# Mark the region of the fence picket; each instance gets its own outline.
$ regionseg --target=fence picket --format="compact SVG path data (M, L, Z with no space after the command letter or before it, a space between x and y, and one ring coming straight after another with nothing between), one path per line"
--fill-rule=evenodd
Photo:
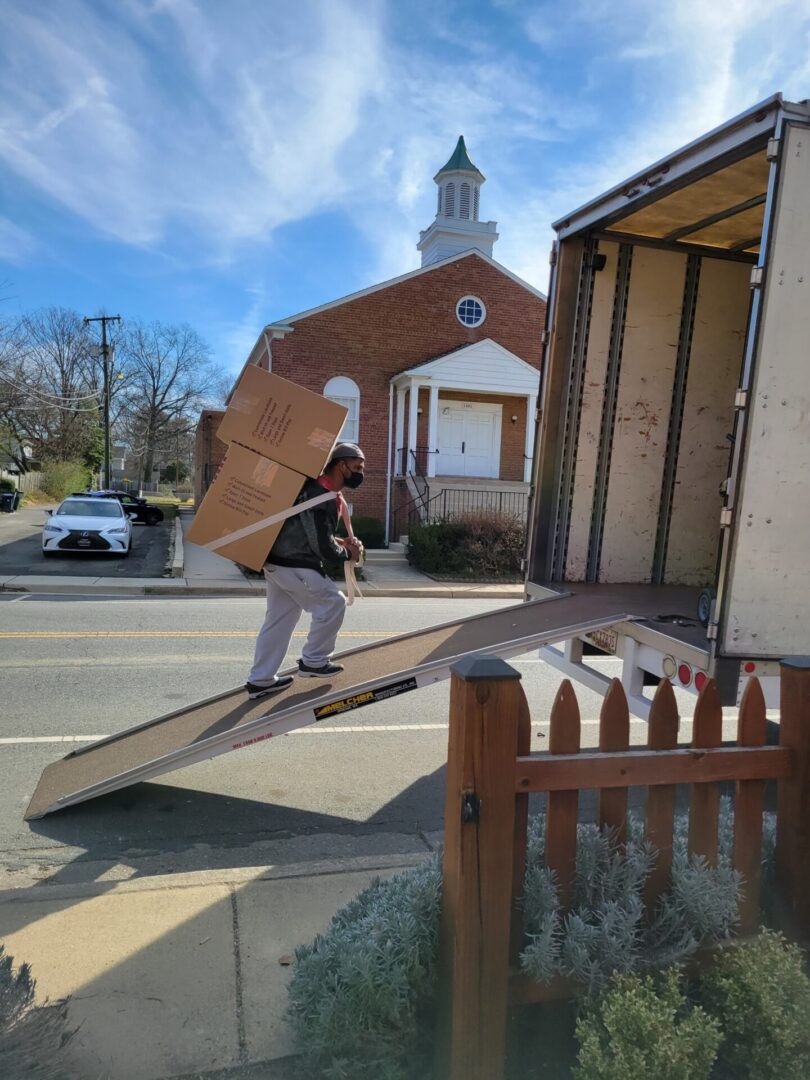
M760 780L737 781L735 794L733 864L744 879L740 907L740 928L743 933L753 933L759 925L761 873L762 816L766 781ZM759 679L753 678L748 681L739 709L737 743L741 746L761 746L766 744L766 706Z
M614 677L604 699L600 715L599 742L599 750L603 752L622 751L629 749L629 710L626 696L621 681ZM607 826L616 830L619 841L623 844L626 840L628 793L628 787L603 788L599 795L598 821L600 828Z
M645 889L645 900L650 909L656 900L669 886L672 862L672 845L675 811L676 785L661 785L647 789L645 813L645 837L657 850L657 858ZM677 748L679 719L678 711L673 689L668 680L662 680L654 696L648 723L648 750L671 750Z
M513 865L512 904L510 939L510 963L515 964L523 947L524 941L524 891L527 851L527 835L529 811L529 794L516 794L515 801L514 854ZM517 724L517 752L519 756L531 753L531 713L525 694L520 694Z
M718 822L720 799L720 786L716 783L706 783L692 786L690 793L688 838L688 849L690 856L696 854L705 856L710 865L716 865L718 853ZM722 740L722 707L719 692L714 680L709 680L699 695L694 714L692 748L703 749L721 746Z
M547 797L545 855L547 867L555 872L559 887L559 894L563 907L567 907L571 901L576 859L578 804L578 790L550 792ZM570 681L566 679L560 685L551 711L549 741L549 754L574 754L580 751L580 713L575 693Z
M780 660L780 720L779 741L781 746L790 750L794 766L790 777L779 785L777 802L776 873L781 892L782 914L791 932L802 938L810 935L810 861L807 856L810 844L810 726L807 719L810 714L810 657L793 657Z

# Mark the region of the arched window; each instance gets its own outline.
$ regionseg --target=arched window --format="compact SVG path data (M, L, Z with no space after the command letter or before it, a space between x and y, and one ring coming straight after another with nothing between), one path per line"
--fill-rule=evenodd
M467 182L462 182L460 189L460 208L459 213L461 218L469 219L470 215L470 184Z
M455 211L455 183L451 181L446 185L445 192L445 197L444 216L450 217L454 215Z
M359 442L359 426L360 392L356 382L344 376L337 376L329 380L324 387L323 396L347 408L348 413L339 437L339 441Z
M474 201L473 220L478 221L479 217L479 206L480 190L477 184L474 188Z

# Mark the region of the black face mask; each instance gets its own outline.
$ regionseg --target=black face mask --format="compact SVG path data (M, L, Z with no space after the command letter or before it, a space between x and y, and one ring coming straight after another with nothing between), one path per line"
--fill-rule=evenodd
M345 486L351 489L356 489L362 484L364 477L363 473L357 472L352 472L344 481Z

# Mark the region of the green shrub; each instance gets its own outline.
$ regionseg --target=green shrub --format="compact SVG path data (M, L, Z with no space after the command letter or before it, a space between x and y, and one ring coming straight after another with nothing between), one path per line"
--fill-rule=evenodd
M671 968L658 977L631 975L617 976L609 990L587 1005L584 1013L577 1022L576 1033L580 1046L577 1066L574 1070L575 1080L704 1080L709 1077L721 1039L719 1024L702 1009L689 1005L681 989L677 968Z
M711 867L704 858L688 856L686 815L677 816L673 840L672 881L670 891L660 897L653 912L644 907L644 889L656 858L655 851L644 839L642 822L632 814L629 818L627 844L620 848L613 833L588 825L578 825L576 872L572 908L565 916L560 911L553 874L544 866L545 822L543 815L529 820L524 907L525 932L529 940L519 959L523 972L538 982L546 982L558 975L572 976L593 990L602 989L613 974L664 968L729 935L738 917L740 879L730 864L729 853L733 834L728 824L731 814L729 800L723 800L720 818L720 856L717 867Z
M0 492L15 492L17 489L16 482L9 478L0 478Z
M383 521L376 517L368 516L369 517L358 516L352 518L352 527L355 534L363 543L367 549L379 549L385 547L385 527ZM341 523L340 535L345 535L345 529Z
M718 1021L724 1035L718 1060L726 1075L739 1080L805 1080L810 1074L810 981L804 969L802 954L797 946L787 944L781 934L764 930L754 938L722 951L701 981L700 991L702 1006Z
M525 544L525 525L519 517L491 512L480 512L428 524L416 524L409 532L408 558L418 570L438 577L478 579L503 578L520 578Z
M59 1065L59 1053L73 1034L66 1029L66 1001L60 1001L50 1005L37 1006L33 1005L35 986L28 965L22 965L15 971L12 958L4 953L4 948L0 943L0 1076L8 1078L29 1077L33 1080L61 1080L65 1075Z
M90 473L84 464L79 461L61 461L51 460L43 462L42 471L42 488L48 496L56 500L60 500L74 491L85 490L90 482Z
M423 866L385 881L377 879L334 918L326 934L296 951L296 965L290 989L289 1017L308 1064L330 1080L409 1080L412 1075L429 1076L428 1042L423 1031L428 1026L429 1006L436 994L440 875L437 858Z
M387 881L377 881L334 917L330 929L310 946L298 950L290 993L290 1015L299 1045L313 1076L401 1080L430 1077L432 1016L436 987L441 875L437 858L417 869ZM739 879L726 864L717 868L677 855L673 862L673 888L649 921L643 903L643 887L654 862L654 852L642 839L638 822L632 825L626 848L591 824L578 829L576 909L563 918L553 878L543 866L544 816L538 815L530 820L524 907L528 943L520 959L524 972L540 981L571 974L593 989L604 987L614 973L663 967L726 935L737 914Z

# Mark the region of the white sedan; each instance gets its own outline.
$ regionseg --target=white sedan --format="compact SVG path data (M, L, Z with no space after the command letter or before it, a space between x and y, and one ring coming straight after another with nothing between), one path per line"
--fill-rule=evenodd
M67 497L55 512L50 512L43 529L42 540L43 556L49 556L67 552L86 551L95 554L109 553L124 556L130 553L132 542L132 526L130 518L117 500L74 497Z

